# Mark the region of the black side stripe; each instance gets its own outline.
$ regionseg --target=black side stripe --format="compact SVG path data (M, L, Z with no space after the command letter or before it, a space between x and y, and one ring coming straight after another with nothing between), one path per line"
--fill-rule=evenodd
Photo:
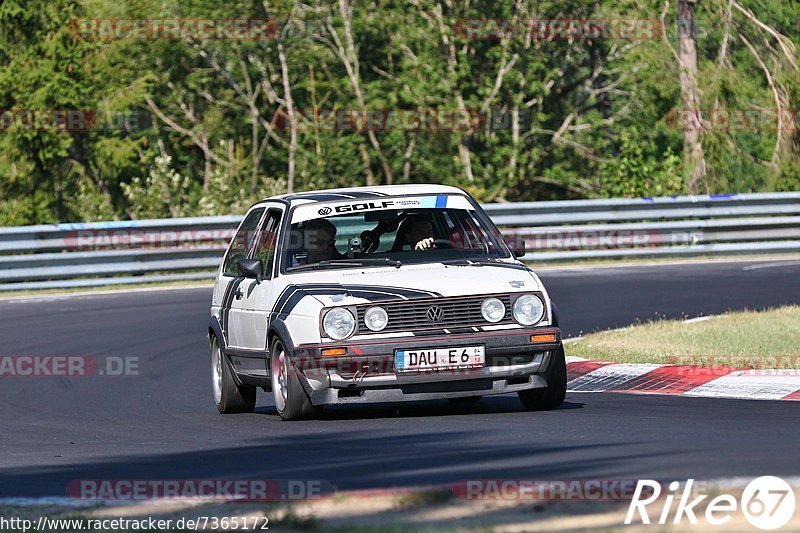
M286 318L302 299L313 294L301 289L292 292L291 296L280 308L273 311L270 315L270 320L274 320L278 318L282 319ZM400 299L399 297L369 292L355 291L347 291L348 294L354 297L361 298L371 302L387 301ZM341 294L343 291L339 289L314 289L313 296Z
M373 303L390 301L407 300L407 298L380 292L372 291L348 290L347 294L354 297L363 299ZM281 309L277 310L272 314L272 318L285 318L296 306L304 297L313 295L303 289L301 289L293 292ZM313 296L322 295L333 295L342 293L342 289L314 289Z
M229 282L226 286L220 306L220 317L219 321L221 330L226 333L224 321L225 317L225 309L228 304L230 294L232 290L232 287L235 282L235 280Z
M279 312L296 291L319 291L332 290L334 294L339 293L359 291L379 293L384 293L393 296L397 296L403 299L441 297L442 295L435 292L404 288L367 285L345 285L332 283L326 284L290 285L286 287L276 301L273 309Z
M398 287L383 286L375 285L342 285L347 290L363 290L387 293L404 297L407 299L439 297L443 296L436 292Z
M356 285L322 284L316 285L288 285L276 301L270 314L270 320L288 315L304 297L311 295L331 295L344 293L373 302L389 301L441 297L442 295L434 292L411 289L392 287Z
M229 284L228 285L223 298L221 316L220 325L224 333L227 335L228 331L228 320L234 295L239 286L244 280L246 278L238 278Z

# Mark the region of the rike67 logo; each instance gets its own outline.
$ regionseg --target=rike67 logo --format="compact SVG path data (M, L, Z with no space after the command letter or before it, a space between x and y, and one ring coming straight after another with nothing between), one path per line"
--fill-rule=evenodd
M677 480L669 483L667 491L662 495L663 489L659 482L651 480L639 480L624 522L627 526L638 521L644 524L666 525L670 522L675 525L689 523L696 526L699 522L698 517L703 518L709 526L725 526L740 511L750 525L763 530L774 530L785 526L793 517L796 505L794 492L791 486L781 478L772 476L762 476L751 481L744 489L739 500L731 494L720 494L709 500L709 495L704 494L693 498L697 494L693 490L694 480L690 479L682 486Z

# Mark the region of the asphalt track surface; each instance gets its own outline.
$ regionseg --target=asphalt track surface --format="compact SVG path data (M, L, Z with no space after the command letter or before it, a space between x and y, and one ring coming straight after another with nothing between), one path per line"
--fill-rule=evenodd
M342 490L443 484L469 479L712 479L766 475L799 476L800 403L606 394L569 394L563 407L550 413L525 413L514 395L491 397L471 406L452 406L445 402L338 407L328 410L321 421L280 422L268 394L260 393L256 414L220 416L211 399L209 358L205 340L210 288L0 301L0 355L70 355L139 357L139 377L0 378L0 497L65 496L68 481L79 479L272 479L323 480ZM558 304L565 335L625 325L657 316L690 317L736 309L753 309L800 302L800 261L546 270L540 274Z

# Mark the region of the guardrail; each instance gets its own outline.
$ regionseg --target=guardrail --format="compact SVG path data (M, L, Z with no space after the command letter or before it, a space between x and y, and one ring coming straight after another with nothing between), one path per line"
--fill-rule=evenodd
M524 240L528 251L523 260L535 263L611 258L693 257L711 255L787 253L800 253L800 192L629 199L612 199L489 204L483 206L508 239ZM241 217L237 216L212 217L47 225L0 228L0 291L98 286L176 280L210 279Z

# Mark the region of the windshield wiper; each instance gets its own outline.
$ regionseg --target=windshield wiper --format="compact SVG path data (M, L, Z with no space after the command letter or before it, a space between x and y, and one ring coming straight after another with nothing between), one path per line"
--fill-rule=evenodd
M287 271L308 270L346 267L373 266L393 266L399 269L403 264L398 260L387 258L355 258L353 259L341 259L325 260L315 263L287 268Z
M499 258L481 257L466 257L457 259L441 261L444 265L463 265L468 266L473 265L480 266L484 264L490 264L503 263Z
M359 258L347 259L331 260L330 263L337 264L349 263L350 264L356 264L362 266L376 266L383 265L392 266L399 268L403 265L400 260L384 257L378 258L368 257L366 258Z

